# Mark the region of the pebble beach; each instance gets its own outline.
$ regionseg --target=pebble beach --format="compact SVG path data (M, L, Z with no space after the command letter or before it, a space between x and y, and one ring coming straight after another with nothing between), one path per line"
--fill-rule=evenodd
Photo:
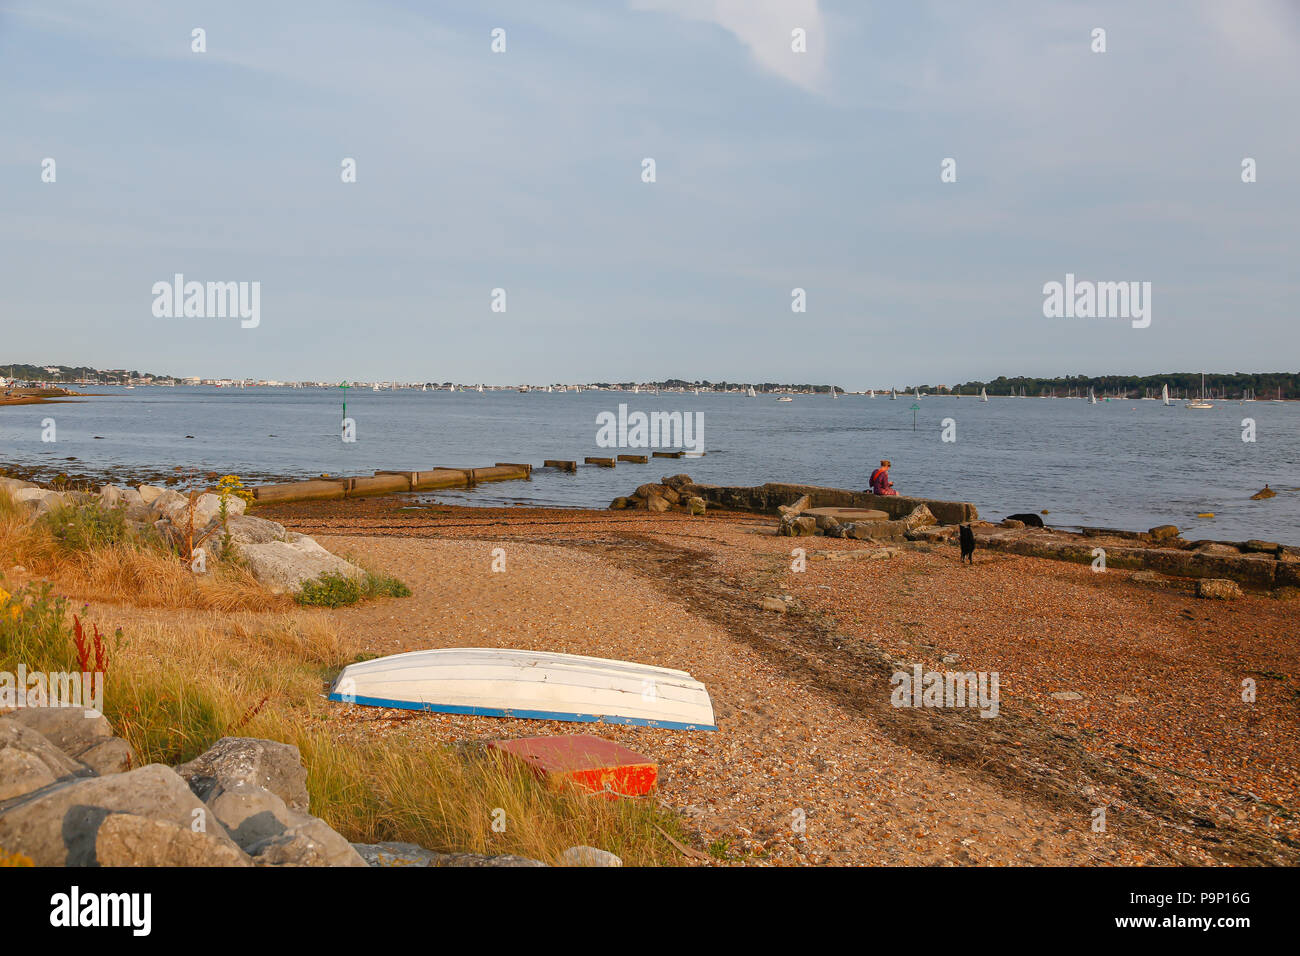
M1250 592L1234 603L1201 600L1185 589L1147 587L1122 570L1098 575L1085 566L983 550L965 567L954 545L911 542L888 550L864 541L778 538L768 517L711 511L707 516L518 507L466 508L402 497L269 505L257 513L315 538L336 554L398 571L413 593L406 601L338 609L337 624L358 653L382 655L430 647L527 647L687 669L712 695L719 731L700 732L408 712L353 706L332 717L338 733L479 742L511 737L594 732L647 755L660 765L656 799L684 815L717 865L959 864L1296 864L1300 859L1296 769L1300 748L1296 693L1300 656L1293 641L1295 600ZM994 720L969 709L892 707L890 677L917 664L929 669L1000 673L1001 704ZM804 544L804 570L793 571L792 548ZM1244 680L1258 688L1254 703L1241 700Z

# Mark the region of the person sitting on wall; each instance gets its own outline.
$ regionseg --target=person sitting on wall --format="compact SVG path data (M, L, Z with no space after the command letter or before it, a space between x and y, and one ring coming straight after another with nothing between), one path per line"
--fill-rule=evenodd
M889 477L889 469L892 463L888 460L882 460L879 467L872 473L869 483L872 492L878 495L897 495L892 482Z

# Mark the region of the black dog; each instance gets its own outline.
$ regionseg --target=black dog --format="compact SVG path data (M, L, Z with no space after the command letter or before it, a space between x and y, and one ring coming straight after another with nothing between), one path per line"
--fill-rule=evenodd
M961 553L961 559L973 564L973 555L975 548L975 541L972 529L969 524L962 524L959 528L959 538Z
M1022 522L1029 527L1044 527L1044 523L1039 515L1031 513L1020 513L1009 516L1006 520L1017 520Z

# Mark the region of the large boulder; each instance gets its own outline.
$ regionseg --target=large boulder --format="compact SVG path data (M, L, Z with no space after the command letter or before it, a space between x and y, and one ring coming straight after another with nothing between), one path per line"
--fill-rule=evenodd
M668 510L671 505L663 497L656 495L645 499L647 510L654 512L664 512Z
M169 767L153 764L124 773L64 781L36 792L0 812L0 847L29 856L38 866L79 866L96 864L96 845L100 826L113 813L125 813L167 822L186 830L207 819L208 812L183 779ZM214 838L235 845L215 821L205 831Z
M0 490L8 491L11 495L19 490L35 488L38 487L34 483L17 479L5 477L0 477Z
M34 487L19 490L11 493L11 497L15 502L25 505L30 513L37 515L43 515L63 505L65 500L63 495L51 490Z
M257 866L326 866L365 867L369 865L347 840L318 818L311 817L250 847L250 852Z
M95 857L100 867L156 866L179 867L249 867L253 864L244 852L219 835L176 825L172 822L124 813L114 813L105 818L97 830L95 841Z
M226 535L229 534L229 543L232 550L238 552L249 545L262 544L278 541L288 541L296 539L281 524L266 519L243 515L235 515L228 518L224 529L218 531L205 540L204 547L217 556L222 556L226 546Z
M92 771L67 755L39 732L9 718L0 718L0 802L33 793L61 780L90 775Z
M151 505L161 496L168 493L169 490L161 487L141 484L143 485L138 486L138 491L145 504Z
M661 478L661 484L677 491L681 492L685 486L694 484L689 476L684 473Z
M123 489L110 484L102 486L99 493L100 503L106 508L124 507L125 505Z
M16 709L5 718L37 732L69 757L79 758L80 754L112 737L112 733L108 720L98 711L81 707L28 706Z
M125 516L128 521L153 523L154 513L150 505L145 502L140 492L133 488L122 489L120 503L125 509Z
M356 579L364 578L365 571L332 554L310 537L299 536L292 540L243 545L240 550L241 556L258 581L275 593L295 592L304 584L327 573L335 573Z
M309 810L309 797L306 786L306 772L297 746L275 741L238 737L224 737L197 758L175 768L177 773L188 782L195 795L208 802L225 790L232 790L242 783L268 790L282 800L289 809L304 813Z
M307 815L290 810L281 798L267 789L241 781L228 788L219 788L207 802L209 808L239 846L245 850L281 834L287 829L310 819Z

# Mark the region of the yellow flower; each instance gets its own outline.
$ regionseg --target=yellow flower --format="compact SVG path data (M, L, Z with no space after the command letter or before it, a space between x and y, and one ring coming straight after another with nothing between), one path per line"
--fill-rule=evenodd
M11 597L10 593L6 591L2 588L0 588L0 605L3 605Z

